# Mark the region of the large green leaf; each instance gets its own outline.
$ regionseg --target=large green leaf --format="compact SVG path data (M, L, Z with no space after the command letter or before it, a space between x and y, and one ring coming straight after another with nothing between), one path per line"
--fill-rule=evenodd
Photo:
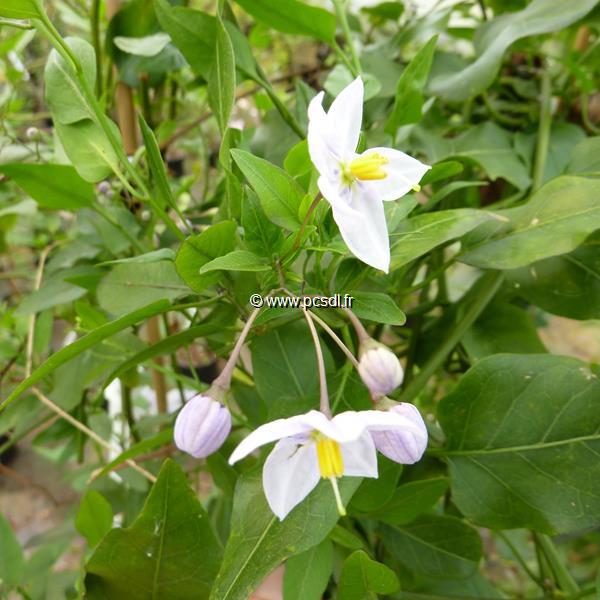
M200 275L200 268L216 258L232 252L235 246L236 222L227 220L214 224L201 233L186 239L179 249L175 263L177 271L180 276L191 289L198 293L217 282L219 278L219 273L211 273Z
M286 408L286 400L308 397L316 393L318 385L316 356L310 333L304 320L275 329L262 336L256 337L251 344L253 372L257 391L268 405L271 416L276 416L272 411L277 411L277 416L291 416L296 413L294 403L290 408ZM331 355L324 346L326 366L331 365Z
M72 210L91 205L94 199L94 189L92 185L81 178L73 167L64 165L46 164L35 164L15 163L0 165L0 172L14 180L30 196L41 206L48 208L67 210Z
M184 472L178 464L171 460L167 460L161 470L141 513L131 527L124 529L113 529L104 539L86 566L85 584L89 600L146 600L150 598L165 600L200 600L208 598L210 590L221 560L222 553L220 545L213 532L206 512L189 486Z
M250 594L269 572L289 557L303 552L320 543L332 529L339 518L330 483L323 480L313 492L282 521L272 514L264 497L260 472L255 471L240 478L236 486L230 536L226 546L222 566L211 593L210 600L247 600ZM360 483L360 479L348 477L340 480L340 492L346 504Z
M387 525L382 527L383 542L387 548L401 564L418 574L435 578L464 578L474 574L482 554L481 540L477 531L458 518L447 516L432 516L422 516L410 524L392 527Z
M381 323L400 326L406 322L406 315L401 311L393 300L389 295L377 292L352 291L348 293L353 297L352 309L359 318Z
M293 230L299 227L298 211L304 195L302 188L293 178L284 171L267 161L257 157L248 152L234 148L231 152L235 161L260 199L262 207L268 218L277 225Z
M327 539L303 553L293 556L286 562L283 588L284 600L321 600L330 578L333 567L333 544Z
M228 32L220 18L217 18L214 59L208 82L208 101L222 134L226 131L235 100L236 77L234 52Z
M474 232L468 239L469 245L467 251L461 256L461 260L469 264L483 268L510 269L521 267L542 259L567 253L575 249L587 236L600 227L600 205L597 200L600 193L600 180L569 176L563 176L554 179L540 189L525 205L496 212L507 221L503 222L499 221L491 227L487 225Z
M575 147L569 157L569 162L567 168L568 172L574 174L587 174L600 172L600 136L595 137L590 137L583 140Z
M427 81L438 36L436 35L429 40L425 46L421 48L403 72L398 81L394 106L385 126L386 131L394 135L400 126L418 122L422 116L423 96L423 89Z
M214 58L216 30L216 18L200 11L178 6L170 6L166 0L154 0L154 5L156 16L161 26L171 37L174 43L186 59L195 73L208 81L209 80Z
M253 191L248 189L243 201L241 209L241 219L244 230L244 240L250 250L270 258L271 254L278 248L283 240L283 234L280 228L268 220L260 204L258 197Z
M389 567L372 559L362 550L357 550L348 557L343 564L338 587L338 600L376 600L379 594L391 594L397 591L400 586L397 576Z
M402 221L391 236L392 241L391 252L391 270L396 269L425 254L434 248L446 242L462 236L483 223L490 220L499 221L495 213L473 209L456 209L423 214Z
M272 28L285 33L309 36L332 44L335 43L336 21L335 17L327 11L296 0L235 0L239 5L256 19Z
M185 285L176 272L173 262L169 261L162 261L150 263L125 263L116 265L110 273L103 278L97 290L98 302L103 309L113 314L124 314L140 308L149 302L164 299L172 300L189 293L189 288Z
M515 293L521 296L531 303L550 313L574 319L600 319L600 235L594 234L573 252L539 261L529 266L514 270L506 271L507 279L513 286Z
M9 523L4 516L0 513L0 592L4 586L9 588L16 585L20 584L25 564L24 556L20 545Z
M465 69L441 75L432 80L430 87L435 94L454 101L463 101L485 90L494 80L499 70L504 52L517 40L527 37L562 30L583 17L596 6L598 0L573 0L567 3L562 3L559 11L555 0L533 0L526 8L521 11L501 15L485 23L477 33L475 40L475 55L477 59Z
M470 126L466 131L452 138L445 138L424 130L416 130L415 134L420 146L426 154L430 162L437 162L451 158L457 158L469 163L477 164L486 172L491 179L504 178L519 189L525 189L529 187L531 181L527 167L519 157L513 146L513 135L492 122L488 121L482 124Z
M543 355L519 355L506 354L492 356L479 362L462 377L454 390L439 404L439 419L447 438L446 457L450 466L453 501L468 518L481 525L495 529L528 528L548 533L574 531L597 525L600 514L600 464L597 459L600 452L600 413L597 402L600 397L600 368L572 358Z
M40 18L41 9L38 1L34 0L2 0L0 7L0 17L15 19L19 19Z
M94 114L85 97L73 66L62 57L56 50L51 50L44 72L45 90L45 95L51 110L54 121L66 125L86 119L94 119ZM96 66L94 48L87 42L78 38L67 38L66 42L81 63L84 75L89 87L93 89L96 79Z

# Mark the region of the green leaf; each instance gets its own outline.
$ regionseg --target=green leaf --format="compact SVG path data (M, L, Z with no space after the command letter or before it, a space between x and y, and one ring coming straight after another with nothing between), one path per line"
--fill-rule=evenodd
M0 7L0 16L3 17L13 19L19 19L40 18L41 9L39 3L35 0L2 0Z
M298 217L298 210L301 204L304 194L298 183L283 170L263 159L256 157L250 153L239 149L232 149L231 153L235 161L258 196L265 213L270 220L277 225L292 230L298 229L300 225Z
M157 301L163 299L173 300L189 293L188 287L182 282L175 269L174 265L170 260L150 263L130 263L120 264L113 268L111 272L103 278L97 290L98 302L101 308L113 314L125 314L142 307L150 301Z
M434 248L446 242L462 236L476 227L487 221L500 219L495 213L479 210L466 208L441 211L419 215L402 221L391 236L393 243L391 249L391 269L396 269L427 253Z
M533 0L524 10L503 14L492 19L483 25L477 33L474 44L476 60L467 67L456 72L444 73L433 79L430 86L433 93L452 101L463 101L478 94L490 86L498 74L504 53L514 42L523 38L562 30L582 18L597 5L597 0L574 0L563 6L557 12L555 0Z
M573 319L600 319L600 254L598 250L600 242L600 235L594 234L573 252L536 262L529 266L506 272L508 282L513 285L514 292L531 303L550 313Z
M91 600L146 600L151 597L163 600L198 600L207 599L222 556L222 550L213 532L206 512L189 486L184 472L178 464L171 460L166 460L140 514L131 527L124 529L113 529L104 539L87 564L85 581L87 596Z
M524 310L514 305L498 302L494 302L488 306L482 314L462 337L461 342L474 362L491 355L506 352L525 354L544 353L546 349L539 337L533 318Z
M411 481L401 484L386 504L378 509L369 512L369 516L393 525L402 525L410 523L420 515L431 510L438 501L445 493L448 488L448 479L436 477L422 480Z
M132 325L152 316L166 312L170 309L170 302L161 300L98 327L87 335L53 353L49 358L32 372L30 376L17 385L0 406L0 411L4 409L26 390L54 371L59 367L100 342Z
M155 250L139 255L121 259L117 259L96 264L96 266L103 266L116 264L135 263L153 263L167 260L174 261L176 254L171 248L160 248L162 249Z
M523 190L529 187L531 180L527 167L517 154L513 146L513 140L514 136L491 121L476 125L472 125L464 132L452 138L446 138L424 131L415 131L414 136L419 142L421 148L432 162L437 162L449 159L460 159L468 163L479 165L488 175L493 180L504 178L518 188Z
M600 136L587 138L578 143L576 147L572 150L567 168L567 172L574 174L581 174L600 173Z
M244 241L252 251L264 256L269 257L274 253L283 241L283 234L280 228L268 220L255 193L248 189L243 201L241 219L244 230Z
M394 494L402 471L402 466L395 462L378 453L377 457L378 465L378 478L365 478L357 491L353 496L351 504L348 508L351 513L358 512L367 512L371 513L386 504Z
M385 525L381 530L384 544L393 556L408 569L426 577L441 578L465 578L475 573L482 554L481 540L477 531L458 518L447 516L432 516L422 516L410 524L392 527Z
M422 116L423 96L423 90L427 82L438 37L436 34L418 52L403 72L398 81L396 92L394 107L385 125L385 131L394 136L400 126L419 122Z
M325 540L304 553L293 556L286 562L283 585L283 600L321 600L330 578L333 567L333 546L330 540Z
M83 120L66 126L55 121L55 129L69 159L82 179L91 182L98 182L113 174L118 164L118 159L114 149L101 127L91 120ZM110 120L109 125L113 129L118 140L120 136L116 125Z
M208 102L219 126L222 136L226 130L235 100L236 77L235 68L235 59L232 44L227 30L219 16L217 20L214 59L208 82Z
M94 198L94 189L92 185L81 178L73 167L64 165L46 164L36 164L14 163L0 165L0 172L14 180L23 190L41 206L54 209L73 210L86 206L92 205Z
M296 413L285 414L285 400L309 397L317 392L318 380L314 375L317 371L317 366L314 348L309 330L304 322L297 322L270 331L265 335L256 337L251 344L253 372L257 391L271 410L279 410L278 416L291 416ZM327 366L331 364L331 356L325 346L324 353Z
M87 119L93 120L95 116L85 97L73 66L62 57L56 50L52 50L49 55L44 74L45 88L45 95L51 110L54 121L66 125L72 124ZM92 90L96 81L96 65L94 48L87 42L78 38L66 38L66 42L81 63L84 76L89 86Z
M398 20L404 11L404 5L398 1L391 2L390 0L385 2L382 2L373 6L366 6L361 8L361 11L373 17L385 20Z
M570 252L585 240L587 236L600 227L600 205L597 201L600 190L600 180L569 176L563 176L554 179L544 186L525 204L518 207L496 212L503 218L508 220L504 223L498 222L491 228L483 227L467 239L469 246L465 254L460 257L462 261L481 268L510 269L521 267L542 259Z
M292 556L306 551L323 541L339 518L330 483L326 481L320 482L316 489L281 522L272 514L264 496L260 471L255 471L251 474L243 475L238 481L235 494L230 536L226 546L222 565L210 596L211 600L246 600L267 574L282 562ZM345 477L339 483L343 501L347 503L360 483L360 478Z
M210 272L219 270L234 271L257 272L271 270L272 266L265 264L261 258L251 252L243 250L235 250L225 255L216 258L201 267L199 271L201 275Z
M13 531L10 524L4 516L0 513L0 580L1 590L5 587L10 588L20 584L25 566L25 561L20 544Z
M123 52L137 56L154 57L164 50L171 41L170 35L160 32L149 35L140 37L115 36L113 39L114 44Z
M75 526L77 530L86 540L89 547L95 547L110 530L113 522L113 512L110 503L98 492L94 490L88 490L81 500L78 513L75 519Z
M336 19L332 14L325 10L304 3L297 0L235 0L240 6L257 20L272 28L284 33L309 36L331 44L335 43Z
M600 396L600 368L572 358L543 355L522 355L504 354L483 359L465 374L451 393L441 401L438 412L440 423L447 437L447 448L444 453L449 463L453 501L469 519L481 525L495 529L528 528L547 533L575 531L594 526L600 513L600 463L596 460L600 449L600 412L597 408L597 400Z
M214 224L201 233L186 239L179 249L175 263L178 274L193 291L199 293L217 282L219 278L219 273L212 273L200 276L200 268L214 259L233 251L236 243L236 225L234 221L227 220Z
M393 300L389 295L377 292L352 291L348 293L354 298L352 309L359 318L381 323L400 326L406 322L406 315L401 311Z
M400 586L397 576L388 566L371 559L363 550L357 550L346 559L343 565L338 586L338 600L376 600L378 594L391 594L396 592Z
M216 30L216 18L200 11L178 6L172 6L165 0L154 0L155 14L161 26L170 36L173 42L184 56L195 74L209 80L214 59Z

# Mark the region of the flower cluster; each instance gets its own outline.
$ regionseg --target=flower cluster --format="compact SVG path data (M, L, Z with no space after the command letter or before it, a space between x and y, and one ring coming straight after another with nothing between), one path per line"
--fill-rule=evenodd
M321 351L311 316L305 306L304 313L312 333L320 365L321 409L264 424L248 435L231 454L229 462L234 464L262 446L276 442L263 466L263 485L266 498L274 514L282 520L309 494L322 479L330 480L340 515L346 514L337 480L344 476L378 478L377 450L393 461L403 464L412 464L421 458L427 445L427 429L419 411L411 404L394 402L386 397L402 383L403 371L399 360L389 348L371 338L353 313L345 309L353 323L360 342L359 361L349 353L374 402L375 410L347 411L331 417ZM361 260L384 271L388 271L390 255L383 201L393 200L418 187L418 182L429 167L397 150L386 148L375 148L356 155L362 117L363 82L358 78L335 98L327 114L322 108L323 92L310 103L308 141L311 158L319 172L319 189L332 208L333 216L348 247ZM218 450L229 435L233 418L225 405L225 397L242 344L260 308L257 308L248 321L224 370L207 392L190 400L179 413L175 425L174 436L177 447L197 458L203 458Z

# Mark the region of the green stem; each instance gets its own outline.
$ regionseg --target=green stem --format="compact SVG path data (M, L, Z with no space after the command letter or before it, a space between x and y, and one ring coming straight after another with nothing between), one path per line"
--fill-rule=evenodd
M96 65L96 94L100 99L102 96L102 51L100 35L100 0L92 0L90 15L90 24L92 41L95 53Z
M549 145L552 119L551 110L551 97L552 91L550 77L548 70L544 69L541 82L540 115L534 166L532 180L532 192L536 191L542 186Z
M311 217L319 202L322 198L322 194L320 192L315 198L309 207L299 230L297 234L293 244L289 251L281 258L279 262L282 263L297 250L300 246L303 234L305 229L309 222Z
M504 532L498 530L497 534L507 546L508 546L516 560L521 566L528 576L543 590L545 590L545 587L540 577L538 576L530 569L525 560L520 554L515 546Z
M552 540L546 535L538 533L533 534L544 554L551 568L562 591L570 595L579 594L581 589L563 563L562 559L557 550Z
M345 0L333 0L334 7L345 37L347 45L349 49L352 62L352 71L354 76L359 75L362 71L359 59L354 46L346 12L346 4Z
M100 204L95 203L91 208L101 216L114 227L119 230L120 233L126 237L137 251L142 254L146 252L146 250L140 242L135 238L131 234L126 227L125 227L113 217Z
M464 334L471 326L483 311L495 295L502 283L504 276L502 272L487 272L474 284L479 287L478 294L466 311L460 322L456 324L418 374L403 391L400 397L402 402L410 402L416 398L429 379L442 364L448 355L458 343Z
M487 109L493 119L502 124L510 126L521 126L525 123L522 119L511 117L503 114L496 109L488 96L487 92L482 92L482 98Z

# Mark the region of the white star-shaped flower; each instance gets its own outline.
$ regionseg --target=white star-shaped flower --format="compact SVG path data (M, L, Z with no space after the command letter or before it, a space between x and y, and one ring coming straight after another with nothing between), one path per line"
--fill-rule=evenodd
M403 415L388 411L370 410L357 412L349 411L337 415L330 419L321 412L312 410L305 414L278 420L262 425L244 439L233 452L229 460L232 464L245 457L260 446L277 441L263 466L263 488L269 505L276 516L281 520L313 490L321 478L328 479L332 484L339 512L343 515L345 511L337 485L337 479L343 476L353 476L377 478L378 474L375 443L372 436L380 432L392 432L404 440L406 444L419 449L417 461L424 451L427 444L427 431L419 414ZM409 462L414 462L411 456Z
M320 174L318 185L323 196L331 205L334 218L348 247L355 256L364 262L387 273L389 269L390 255L388 231L382 202L396 200L412 190L418 191L421 178L430 167L400 151L390 148L380 147L372 148L360 154L356 153L361 128L364 92L363 81L359 76L337 96L326 114L322 106L324 92L319 93L309 104L308 145L311 159Z

